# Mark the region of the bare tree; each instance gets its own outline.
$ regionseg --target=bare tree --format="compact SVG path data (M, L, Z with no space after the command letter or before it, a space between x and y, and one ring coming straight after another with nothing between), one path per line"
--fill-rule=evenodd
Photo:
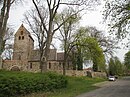
M11 60L12 59L13 49L12 43L13 45L12 41L13 43L12 39L14 38L14 29L10 26L8 26L4 37L5 43L4 50L2 54L2 58L5 59Z
M11 5L11 3L13 3L15 1L13 0L14 1L12 2L12 0L3 0L2 5L1 11L0 14L1 12L0 17L0 56L2 53L4 49L5 41L4 39L3 39L5 35L7 23L7 21L9 17L9 13Z
M12 58L13 52L12 45L8 45L8 47L7 45L2 55L2 58L7 60L11 60Z
M43 36L41 37L45 37L42 39L44 39L41 44L42 49L44 49L43 54L40 56L42 61L41 66L42 73L44 71L47 71L47 63L49 55L50 46L53 38L53 36L59 29L70 17L75 15L80 12L86 9L89 9L93 5L97 5L99 4L98 0L65 0L67 1L59 0L43 0L45 1L37 0L32 0L33 3L35 7L36 13L37 11L38 24L37 26L40 28L39 33L41 33L42 31ZM55 23L54 21L57 14L58 13L63 9L61 8L68 8L66 7L72 8L75 12L69 17L65 19L62 23L57 26L55 26L54 27ZM42 13L44 13L48 16L44 17L45 15ZM29 19L30 24L29 24L30 26L31 22ZM32 29L33 31L35 30L33 29ZM37 22L37 19L35 19L36 20ZM46 12L43 12L44 11Z
M80 19L80 16L77 14L76 14L72 16L70 15L74 14L73 10L69 9L66 9L62 11L59 15L59 16L56 17L56 21L55 21L58 27L62 22L64 22L69 16L69 19L62 25L63 26L59 28L60 33L60 37L59 35L58 38L62 43L63 44L62 47L63 45L64 55L63 70L63 75L67 74L66 73L65 70L66 72L67 61L69 61L69 57L73 47L75 46L71 44L75 41L73 35L74 37L74 32L75 32Z
M9 16L9 14L11 6L13 3L19 1L17 0L0 0L0 4L2 7L1 6L0 17L0 59L1 60L1 56L1 55L4 50L6 40L4 38L6 34L7 28L7 23ZM1 61L0 62L0 66L2 63L2 61Z
M43 72L43 68L44 69L46 69L46 67L43 67L43 64L47 64L43 62L46 62L46 59L44 55L45 51L46 40L47 36L45 32L42 24L41 23L41 21L39 17L38 18L38 14L36 10L33 9L31 10L25 13L27 14L23 15L25 16L25 21L29 26L33 35L35 36L37 41L38 41L38 45L40 57L39 61L40 63L41 72ZM40 11L42 15L43 20L42 22L44 22L45 26L47 26L47 22L46 22L48 17L48 13L44 6L40 6L39 9L40 7ZM44 70L45 71L47 70Z

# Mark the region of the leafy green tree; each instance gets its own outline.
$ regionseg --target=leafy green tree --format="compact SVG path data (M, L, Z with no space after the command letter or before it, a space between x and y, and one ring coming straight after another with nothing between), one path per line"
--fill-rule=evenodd
M124 66L116 56L115 58L116 70L116 74L119 75L123 75L123 70L124 72L123 68L124 70L123 66Z
M125 67L120 61L117 57L113 57L115 58L110 58L109 65L109 74L112 75L119 75L119 76L124 74L125 72Z
M130 69L130 51L128 51L125 55L124 62L125 66L129 69Z
M90 36L96 38L98 42L100 47L103 49L103 53L104 53L106 58L107 57L113 56L114 53L116 49L119 49L118 44L117 46L118 42L118 41L109 36L104 34L106 32L97 29L96 27L85 27L85 28Z
M127 33L129 33L130 21L129 23L130 19L130 1L128 0L106 0L105 8L104 13L104 18L107 22L110 28L112 29L110 30L112 33L115 32L115 34L117 37L118 38L125 38Z
M114 61L111 57L110 59L109 64L109 74L111 75L115 75L115 66Z
M93 63L93 70L96 71L105 71L105 58L103 52L104 51L100 48L99 44L95 38L89 38L85 41L88 43L88 47L86 48L88 48L88 52L86 52L91 54L89 54L91 59L92 59Z
M87 50L85 48L87 44L88 43L84 43L84 41L81 41L88 37L88 34L87 36L85 30L81 27L80 29L76 31L77 33L73 36L74 38L74 42L71 44L74 45L74 49L72 51L73 55L72 53L72 57L73 65L74 63L73 69L82 70L83 68L82 64L83 66L83 62L85 59L85 55Z
M76 36L77 41L76 42L77 53L80 57L82 59L81 63L82 62L85 60L92 60L94 64L93 69L95 71L104 71L105 69L105 59L103 54L103 50L101 49L97 40L98 39L88 36L87 30L83 28L80 28Z

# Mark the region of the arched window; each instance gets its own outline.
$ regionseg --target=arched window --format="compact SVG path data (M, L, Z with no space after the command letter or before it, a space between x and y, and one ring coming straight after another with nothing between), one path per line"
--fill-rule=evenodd
M22 36L22 40L24 40L24 36Z
M20 71L20 68L17 66L13 66L11 69L11 71Z
M23 31L21 31L21 35L23 35Z
M19 40L21 40L21 36L19 36Z

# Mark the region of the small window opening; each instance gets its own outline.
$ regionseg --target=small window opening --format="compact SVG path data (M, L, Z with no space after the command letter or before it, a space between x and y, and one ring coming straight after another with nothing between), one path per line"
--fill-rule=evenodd
M21 35L23 35L23 31L21 31Z
M24 36L22 36L22 40L24 40Z
M51 69L51 63L49 63L49 69Z
M30 69L32 69L32 63L30 63Z
M21 40L21 36L19 36L19 40Z

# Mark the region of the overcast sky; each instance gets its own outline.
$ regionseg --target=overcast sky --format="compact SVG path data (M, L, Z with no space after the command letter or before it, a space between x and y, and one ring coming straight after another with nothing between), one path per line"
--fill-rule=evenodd
M23 22L22 22L24 18L23 14L27 11L25 10L29 10L32 5L31 1L30 3L22 4L20 6L16 6L11 9L10 14L9 21L8 21L10 25L12 25L16 33L16 31L17 31L19 27ZM102 5L98 7L97 8L96 10L92 12L88 12L87 15L85 15L81 21L81 24L84 26L94 26L98 28L100 30L104 30L105 32L106 28L107 27L103 24L102 23L102 16L101 11L103 6ZM117 50L117 56L119 57L122 62L124 58L124 55L127 51L128 50L120 49L122 50Z

